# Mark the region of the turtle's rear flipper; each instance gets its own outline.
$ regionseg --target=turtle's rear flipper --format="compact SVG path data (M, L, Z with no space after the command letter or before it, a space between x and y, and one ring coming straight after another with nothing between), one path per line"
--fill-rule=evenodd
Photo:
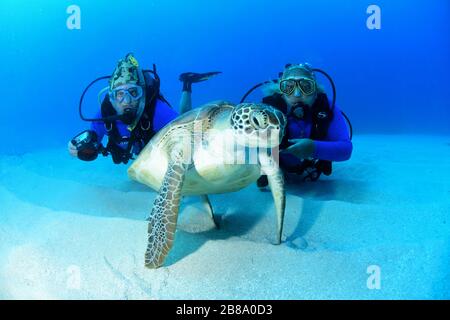
M201 195L200 197L203 204L206 208L211 219L217 229L219 229L219 224L217 219L215 215L214 214L212 206L209 199L208 195Z
M157 268L163 265L165 259L172 247L175 235L178 215L181 197L181 191L187 166L183 162L181 152L178 158L170 162L166 173L158 194L154 202L153 208L149 218L148 231L148 243L145 255L145 265L149 268Z
M183 82L194 83L195 83L207 80L214 76L215 76L221 73L222 72L217 71L212 72L200 73L188 72L180 74L179 80Z

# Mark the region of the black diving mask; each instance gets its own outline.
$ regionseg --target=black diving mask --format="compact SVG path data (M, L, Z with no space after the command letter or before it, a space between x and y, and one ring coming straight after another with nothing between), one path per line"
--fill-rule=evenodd
M296 79L291 78L289 79L285 79L280 81L280 91L286 95L290 95L294 93L296 87L298 87L303 95L308 96L314 94L316 91L316 84L314 80L308 78L304 78Z

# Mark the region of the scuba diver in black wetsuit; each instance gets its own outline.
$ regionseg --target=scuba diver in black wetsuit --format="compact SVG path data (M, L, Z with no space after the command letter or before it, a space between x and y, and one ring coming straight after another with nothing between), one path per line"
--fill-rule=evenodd
M157 131L179 115L171 108L160 92L160 83L155 66L153 70L142 70L131 52L124 59L120 59L111 77L102 77L92 82L84 91L80 101L80 117L84 120L91 122L91 128L81 133L69 141L68 150L71 155L85 161L91 161L96 159L99 153L112 156L113 162L117 164L126 163L140 152ZM109 78L109 86L103 90L108 91L101 104L101 108L94 119L85 118L82 113L82 104L85 93L95 81ZM180 105L181 113L191 108L191 84L206 80L221 72L197 73L189 72L180 75L180 79L183 83L183 90ZM109 137L105 148L102 144L104 136Z
M331 77L320 69L314 69L308 64L287 64L279 79L265 82L255 86L242 98L241 103L255 88L265 85L265 96L262 101L279 109L287 116L288 122L285 135L280 146L279 165L286 174L297 174L303 176L303 180L316 181L321 174L330 175L332 170L332 161L347 161L351 156L353 146L351 141L352 131L351 125L347 117L335 104L336 96L336 91ZM324 90L318 84L316 78L316 72L324 74L331 82L333 89L333 99L329 100ZM263 174L257 182L258 187L263 188L268 185L267 177ZM346 124L346 119L350 127L350 134Z

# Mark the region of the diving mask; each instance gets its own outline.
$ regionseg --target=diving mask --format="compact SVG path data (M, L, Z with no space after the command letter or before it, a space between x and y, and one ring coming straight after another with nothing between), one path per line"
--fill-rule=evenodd
M135 85L137 86L133 86L126 88L119 88L111 90L110 95L111 98L116 101L120 103L122 103L127 95L128 95L130 99L135 101L139 99L143 96L143 88L140 86Z
M292 78L280 80L280 91L286 95L290 95L294 93L296 87L298 87L302 94L306 96L308 96L314 94L316 90L316 83L313 79L302 77L304 78L296 79Z

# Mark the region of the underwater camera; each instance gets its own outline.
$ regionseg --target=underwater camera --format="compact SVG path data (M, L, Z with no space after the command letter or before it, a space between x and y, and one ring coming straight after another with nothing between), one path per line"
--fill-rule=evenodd
M85 130L73 138L71 142L76 148L78 152L77 155L80 160L87 161L91 161L95 160L100 152L104 153L103 152L103 148L101 144L97 142L97 135L95 131L89 130Z

